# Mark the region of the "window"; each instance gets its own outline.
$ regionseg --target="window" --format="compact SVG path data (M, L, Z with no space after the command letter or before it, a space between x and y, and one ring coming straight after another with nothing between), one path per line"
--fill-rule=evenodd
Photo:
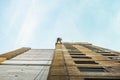
M120 56L115 57L117 56L111 57L111 56L108 58L115 60L120 60Z
M72 46L65 46L66 48L71 50L78 49Z
M118 56L115 54L103 54L101 55L108 56Z
M80 54L72 53L69 55L86 55L84 54Z
M76 48L74 47L70 44L64 44L69 53L81 53L81 51L80 51Z
M101 53L110 53L110 51L106 50L97 50L95 51L94 49L94 52Z
M77 64L99 64L94 61L73 61Z
M67 48L65 49L73 49L71 50L76 49L78 49L69 44L68 44L64 46Z
M72 58L80 58L91 59L91 57L86 56L82 55L84 56L80 55L82 56L78 55L71 55Z
M69 53L80 53L82 52L77 49L73 49L75 50L68 50Z
M91 68L93 67L89 68L84 67L80 68L81 67L77 68L82 72L108 72L103 68Z
M97 48L91 45L82 45L85 47L95 52L99 51L100 49Z

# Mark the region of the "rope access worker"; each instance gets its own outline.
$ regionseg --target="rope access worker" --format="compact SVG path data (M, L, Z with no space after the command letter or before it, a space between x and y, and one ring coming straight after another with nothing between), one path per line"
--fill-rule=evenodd
M58 43L62 44L62 38L58 37L57 40L56 45Z

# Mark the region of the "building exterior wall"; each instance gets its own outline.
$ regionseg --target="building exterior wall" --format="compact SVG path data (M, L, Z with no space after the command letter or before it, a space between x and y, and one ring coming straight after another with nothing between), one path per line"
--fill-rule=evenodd
M49 75L48 80L81 80L120 80L120 53L107 49L95 46L89 43L64 43L62 44L57 44L56 47L54 55L52 64Z
M32 49L19 55L11 59L5 61L0 64L0 80L47 80L47 78L51 62L54 51L55 50L49 49Z
M5 54L0 56L1 63L0 64L0 80L120 80L120 52L118 52L104 48L90 44L91 43L71 43L65 42L63 43L56 43L56 47L55 50L51 49L38 49L22 48Z

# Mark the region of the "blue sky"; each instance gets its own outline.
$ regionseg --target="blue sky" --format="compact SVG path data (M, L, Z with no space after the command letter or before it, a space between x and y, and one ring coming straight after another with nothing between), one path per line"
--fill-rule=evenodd
M115 50L120 51L120 0L0 0L0 53L2 53L10 51L21 47L42 48L54 48L54 45L57 37L59 37L59 36L63 38L63 41L76 42L89 42L103 47L108 48Z

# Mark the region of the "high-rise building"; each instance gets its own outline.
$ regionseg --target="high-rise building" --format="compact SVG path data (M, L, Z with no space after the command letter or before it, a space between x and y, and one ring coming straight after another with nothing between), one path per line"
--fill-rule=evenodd
M78 42L73 43L69 42L62 42L64 43L58 42L60 43L56 43L56 47L53 51L53 49L37 49L23 48L4 54L0 55L0 62L1 60L0 67L0 80L120 80L120 52L115 51L97 46L93 45L89 43L81 42L80 43Z
M49 74L48 80L120 80L120 53L118 52L107 49L93 45L89 43L67 43L59 44L61 43L57 44L56 43L56 48L55 50L53 59L52 64L50 69Z

